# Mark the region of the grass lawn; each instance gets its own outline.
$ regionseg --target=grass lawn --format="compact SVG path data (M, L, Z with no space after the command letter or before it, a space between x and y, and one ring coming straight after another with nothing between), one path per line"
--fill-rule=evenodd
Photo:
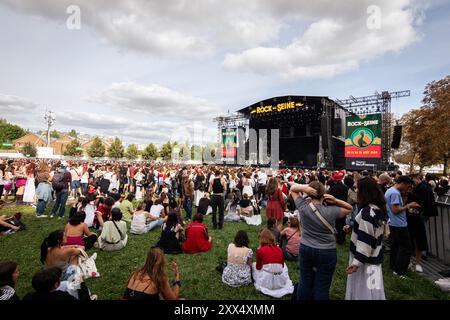
M170 269L170 262L174 259L178 262L183 283L181 290L181 297L195 300L214 299L225 300L229 299L244 300L271 299L256 291L252 285L239 288L232 288L222 283L220 273L215 270L220 261L226 261L226 249L238 230L245 230L250 236L250 246L255 252L258 246L257 237L258 231L262 226L249 226L244 223L225 223L223 230L212 230L211 216L206 216L205 222L211 230L210 234L213 238L213 248L210 252L192 255L167 255L167 270L169 279L173 279L173 275ZM43 239L52 231L64 228L67 218L61 220L45 218L37 219L34 214L34 209L28 206L19 207L5 207L0 214L10 215L18 211L23 213L23 221L26 225L27 229L18 233L6 236L0 236L0 261L11 260L19 264L20 274L17 287L18 296L23 297L31 288L31 279L34 273L42 269L39 259L40 245ZM102 277L87 280L87 284L93 294L97 294L100 299L119 299L125 287L126 282L132 271L143 265L145 261L147 250L157 242L160 232L154 230L147 234L136 236L131 234L126 248L117 252L103 252L98 249L97 268ZM384 267L384 282L387 299L393 300L400 299L424 299L428 300L449 299L450 295L442 292L431 282L415 274L410 274L411 280L400 280L394 277L388 268L388 261L386 256ZM345 270L348 259L348 244L338 249L339 260L333 281L330 298L339 300L345 298L346 277ZM288 262L289 274L294 283L298 282L299 270L297 263ZM263 224L265 224L265 216L263 212Z

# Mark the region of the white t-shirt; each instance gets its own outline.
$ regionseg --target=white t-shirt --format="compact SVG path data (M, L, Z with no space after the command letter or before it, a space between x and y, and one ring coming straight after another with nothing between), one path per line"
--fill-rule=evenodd
M164 210L164 206L161 204L157 204L159 205L153 205L150 209L150 214L157 217L160 217L163 210Z

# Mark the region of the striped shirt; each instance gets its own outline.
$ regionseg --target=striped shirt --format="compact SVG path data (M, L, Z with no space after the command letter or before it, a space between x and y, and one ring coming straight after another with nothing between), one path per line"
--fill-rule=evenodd
M363 264L371 264L378 265L383 263L383 256L382 243L384 231L384 227L386 220L381 210L376 205L370 205L362 208L355 218L355 220L351 238L350 251L354 257L350 265L360 266Z

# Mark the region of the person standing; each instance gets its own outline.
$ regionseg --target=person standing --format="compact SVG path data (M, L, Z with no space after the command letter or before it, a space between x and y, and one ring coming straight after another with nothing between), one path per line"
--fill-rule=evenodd
M333 196L337 199L346 202L348 201L348 187L342 183L343 175L340 173L333 173L332 178L333 182L328 192L329 194ZM336 228L337 232L336 239L337 244L343 245L345 241L345 237L344 226L346 225L346 221L345 217L343 218L339 218L336 222Z
M211 204L213 212L212 213L213 229L218 229L216 228L223 229L224 209L224 193L226 189L226 181L222 176L219 170L216 170L214 177L211 183L210 181L209 191L212 195L211 196ZM219 212L219 220L217 223L217 209Z
M277 223L277 227L281 232L281 228L284 216L284 212L286 211L286 204L284 200L283 194L279 186L277 178L273 177L269 179L269 182L266 189L266 194L268 199L267 203L266 214L266 219L268 220L272 218L276 219Z
M401 279L405 279L409 264L411 252L411 246L406 214L406 211L410 209L419 209L420 207L415 201L404 205L402 194L406 194L413 183L412 179L408 176L401 175L397 177L394 187L389 188L386 192L385 197L387 205L387 210L389 218L389 222L391 241L391 245L390 266L394 273L394 275L398 275Z
M59 208L59 215L58 219L64 217L65 212L65 208L68 196L69 185L71 181L71 173L66 170L66 163L61 163L60 167L54 174L52 180L52 187L56 194L56 200L51 212L50 218L56 217Z
M329 300L329 292L331 285L337 262L337 255L335 235L336 233L334 226L337 219L345 218L352 210L352 206L346 202L337 199L331 195L325 193L325 188L323 184L317 181L313 181L309 185L303 185L295 184L291 186L290 192L295 202L296 207L299 212L303 230L299 253L300 257L300 279L297 294L297 299L302 300ZM311 198L310 202L303 198L303 193L306 193Z
M369 177L358 180L358 192L357 199L358 205L361 209L356 216L351 238L350 248L349 265L346 271L348 275L345 300L385 300L382 269L383 257L382 243L384 231L384 226L387 221L386 201L383 193L374 179Z
M427 182L423 181L423 178L421 174L413 174L411 177L415 186L411 193L408 194L408 203L416 201L421 207L417 209L408 210L407 217L408 230L411 238L411 245L414 250L416 261L415 271L420 273L424 272L421 263L423 253L428 251L428 243L426 234L425 223L429 217L437 216L438 214L433 191L431 187Z
M190 221L192 217L192 211L194 196L194 182L190 179L188 174L186 173L183 178L183 207L186 212L186 220Z
M34 162L32 162L26 167L25 171L27 178L27 179L24 191L23 202L28 204L35 205L35 193L36 189L35 182L36 166Z

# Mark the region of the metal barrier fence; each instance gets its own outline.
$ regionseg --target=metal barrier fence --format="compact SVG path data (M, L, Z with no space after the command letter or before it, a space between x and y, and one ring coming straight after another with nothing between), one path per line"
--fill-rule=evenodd
M428 221L425 224L426 229L427 233L427 237L429 246L429 253L436 257L443 262L448 265L450 265L450 195L447 195L436 198L436 202L439 213L437 217L430 217Z

